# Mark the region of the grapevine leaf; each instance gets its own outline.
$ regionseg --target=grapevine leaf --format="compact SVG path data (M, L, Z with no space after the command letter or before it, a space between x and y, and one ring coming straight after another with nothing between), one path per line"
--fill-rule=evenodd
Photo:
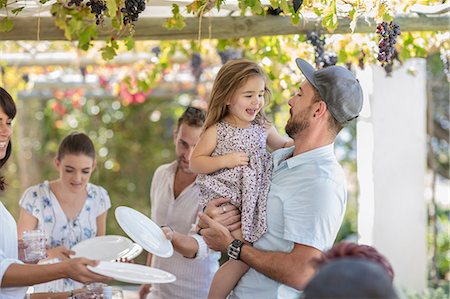
M102 53L102 58L106 60L112 60L117 54L116 50L111 46L105 46L105 47L101 49Z
M355 31L358 19L358 18L361 14L361 12L357 11L353 13L352 20L350 23L350 27L352 34Z
M184 28L186 24L185 25L184 17L181 15L179 7L177 4L173 4L172 7L172 12L173 16L170 18L168 18L164 25L166 28L170 29L177 28L175 29L180 29Z
M0 20L0 32L8 32L12 30L13 26L13 22L7 17L5 17Z
M21 12L24 8L25 7L21 7L11 10L12 13L16 15Z
M114 17L116 15L117 11L117 5L116 0L106 0L106 5L108 12L111 17Z
M124 39L124 43L128 51L132 50L134 48L135 44L135 42L133 36L130 35L128 36Z
M293 4L294 12L297 13L297 12L300 8L303 2L303 0L293 0Z

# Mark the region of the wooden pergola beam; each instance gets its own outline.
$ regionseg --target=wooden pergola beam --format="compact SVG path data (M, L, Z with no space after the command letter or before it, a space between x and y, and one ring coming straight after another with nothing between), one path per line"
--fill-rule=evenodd
M288 17L280 16L270 16L230 17L219 17L203 18L201 38L225 39L247 37L301 34L315 30L323 30L320 19L314 18L303 18L298 25L293 25ZM134 36L135 40L190 40L198 38L199 28L199 18L189 17L186 20L186 26L181 30L174 29L170 30L164 27L165 18L140 18L136 24ZM25 18L13 18L14 26L11 32L0 32L0 41L5 40L66 40L62 30L57 28L52 17L41 17L39 21L37 17L29 17ZM427 31L449 31L450 25L450 19L447 14L436 16L421 16L415 15L400 15L395 18L395 22L400 25L402 32ZM359 18L354 33L374 33L376 24L375 20L371 19ZM351 33L350 26L350 19L341 17L338 21L338 28L332 33L341 34ZM97 39L103 39L107 37L105 33L110 30L101 30ZM39 38L38 37L38 25L40 21Z

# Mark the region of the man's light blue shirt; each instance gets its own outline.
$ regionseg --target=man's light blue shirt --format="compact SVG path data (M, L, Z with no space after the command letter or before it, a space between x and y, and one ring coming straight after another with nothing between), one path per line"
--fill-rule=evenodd
M342 222L345 211L347 194L345 177L342 169L336 159L333 149L334 144L330 144L292 157L294 147L278 150L273 153L273 160L274 166L267 206L267 215L268 231L257 241L252 245L256 248L267 251L273 251L290 252L296 243L313 247L322 251L326 250L332 246ZM287 286L281 284L250 268L248 272L243 276L234 290L230 298L257 298L261 299L292 298L299 298L299 292Z

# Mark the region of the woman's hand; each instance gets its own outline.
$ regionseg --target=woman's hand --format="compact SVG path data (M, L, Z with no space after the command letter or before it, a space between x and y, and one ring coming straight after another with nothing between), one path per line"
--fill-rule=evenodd
M49 259L59 258L61 261L66 260L70 258L70 255L75 255L75 252L63 246L58 246L58 247L47 249L48 260Z

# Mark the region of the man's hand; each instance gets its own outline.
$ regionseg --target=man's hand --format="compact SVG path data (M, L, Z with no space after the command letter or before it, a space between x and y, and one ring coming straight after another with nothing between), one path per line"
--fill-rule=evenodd
M86 266L89 265L94 267L98 265L98 261L96 261L84 258L77 258L73 259L67 259L64 263L65 270L64 273L66 273L68 277L77 281L84 283L101 282L105 282L111 279L110 277L103 276L90 271Z
M161 229L163 232L167 240L172 241L172 240L174 236L174 232L172 228L168 226L162 226Z
M223 155L224 163L226 168L234 168L240 166L244 166L248 165L249 161L249 158L247 153L243 152L233 152L235 153L231 153Z
M199 213L200 219L206 224L208 228L201 229L199 232L202 236L209 248L217 251L226 252L229 245L234 239L231 235L230 231L224 226L218 222L212 219L204 213Z
M206 207L204 211L209 217L227 227L228 231L233 231L241 227L241 217L239 209L233 205L227 203L231 200L227 198L216 198L218 199L211 200ZM201 218L198 225L201 228L207 228L206 224L201 221Z
M75 252L63 246L58 246L58 247L47 249L47 257L48 259L59 258L61 261L66 260L70 258L70 255L75 255Z
M151 286L150 284L144 284L142 285L141 285L138 294L139 292L139 298L141 299L145 299L148 293L149 295Z

